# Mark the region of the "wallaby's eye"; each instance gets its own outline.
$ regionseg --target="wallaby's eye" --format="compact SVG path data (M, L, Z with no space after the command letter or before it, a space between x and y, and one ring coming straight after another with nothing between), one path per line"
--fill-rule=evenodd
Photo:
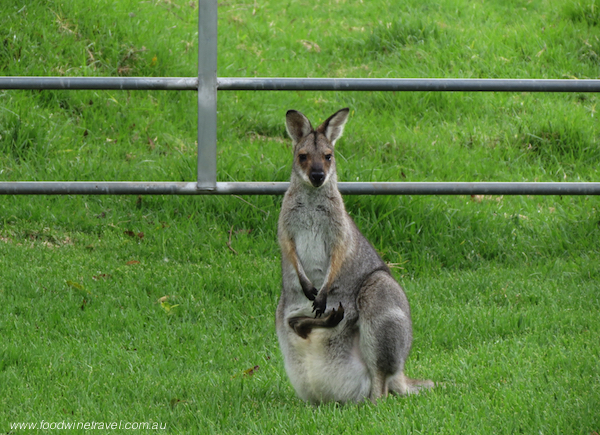
M300 162L306 162L307 160L307 154L299 154L298 157Z
M332 154L327 154L326 153L325 158L327 161L331 161L332 157Z

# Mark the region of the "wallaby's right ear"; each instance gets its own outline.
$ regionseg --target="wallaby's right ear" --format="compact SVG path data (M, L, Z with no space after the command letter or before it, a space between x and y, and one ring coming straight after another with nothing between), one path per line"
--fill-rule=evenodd
M286 114L286 129L294 144L297 144L303 138L313 132L313 128L310 122L301 112L294 110L289 110Z
M333 146L335 143L341 136L344 130L344 127L348 119L349 112L349 108L345 108L338 111L328 118L322 125L317 128L317 131L323 133L331 143Z

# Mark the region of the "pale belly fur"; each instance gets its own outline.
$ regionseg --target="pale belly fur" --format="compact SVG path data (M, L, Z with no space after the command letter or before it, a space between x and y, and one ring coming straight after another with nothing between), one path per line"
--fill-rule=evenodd
M358 343L358 336L355 337L354 344L350 355L344 354L340 355L328 354L328 341L335 330L327 329L314 329L307 339L303 339L292 333L287 335L290 353L286 361L286 368L292 384L300 397L314 403L325 401L356 402L363 400L369 394L371 383L366 367L361 358Z

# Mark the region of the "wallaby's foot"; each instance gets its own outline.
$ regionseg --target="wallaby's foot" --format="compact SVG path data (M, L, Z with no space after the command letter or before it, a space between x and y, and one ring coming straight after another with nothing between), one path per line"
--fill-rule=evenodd
M318 293L318 291L315 287L309 288L308 287L306 288L303 287L303 292L306 297L311 301L314 301Z
M372 403L376 404L379 399L388 397L389 387L386 381L386 377L383 373L379 373L374 376L371 380L371 389L370 393L368 397Z
M325 292L320 292L315 298L313 302L313 312L315 312L315 318L319 317L324 313L326 309L327 297L327 293Z
M341 303L340 303L337 310L333 308L330 313L323 318L318 319L310 317L297 317L289 319L289 325L301 338L306 339L311 332L313 328L321 327L324 328L332 328L337 326L344 318L344 309Z

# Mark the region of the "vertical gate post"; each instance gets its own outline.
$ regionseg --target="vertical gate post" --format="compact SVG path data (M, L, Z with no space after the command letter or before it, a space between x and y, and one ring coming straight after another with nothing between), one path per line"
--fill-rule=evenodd
M216 167L217 117L217 22L217 0L199 0L198 41L198 138L197 185L200 190L214 190L216 186Z

